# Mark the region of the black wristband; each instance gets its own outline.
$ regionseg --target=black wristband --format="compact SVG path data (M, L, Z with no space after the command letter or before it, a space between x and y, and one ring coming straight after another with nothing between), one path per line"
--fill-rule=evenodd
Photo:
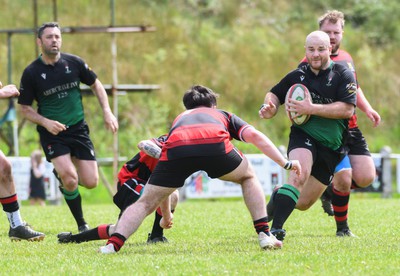
M291 170L293 165L291 160L288 160L284 166L283 168L287 170Z

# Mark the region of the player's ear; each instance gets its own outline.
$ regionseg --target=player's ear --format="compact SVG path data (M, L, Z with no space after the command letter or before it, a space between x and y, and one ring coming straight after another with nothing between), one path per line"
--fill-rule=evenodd
M36 38L36 42L39 47L41 46L42 42L40 38Z

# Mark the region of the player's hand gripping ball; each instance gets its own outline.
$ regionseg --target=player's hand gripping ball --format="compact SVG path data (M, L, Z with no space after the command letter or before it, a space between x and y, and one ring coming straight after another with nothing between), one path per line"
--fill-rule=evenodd
M294 85L290 87L286 95L285 101L285 105L287 103L289 98L294 100L301 101L305 99L307 93L309 96L309 92L307 88L307 87L301 84L294 84ZM309 114L305 114L295 117L297 114L297 112L292 112L286 111L287 115L291 121L295 124L300 125L304 124L309 120L310 116Z

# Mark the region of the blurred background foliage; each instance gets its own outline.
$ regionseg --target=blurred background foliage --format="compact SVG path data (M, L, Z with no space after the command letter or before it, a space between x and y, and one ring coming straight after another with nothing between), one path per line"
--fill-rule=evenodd
M123 84L159 84L162 89L147 93L131 93L119 97L118 103L120 128L119 133L119 155L129 157L136 153L136 144L139 140L165 133L175 116L183 110L182 95L192 84L202 84L208 86L220 94L219 107L235 113L265 133L278 145L287 145L290 123L282 108L274 120L259 120L258 109L267 91L287 73L295 68L304 55L304 39L308 33L318 28L317 18L329 9L339 9L345 13L346 23L342 47L352 54L356 67L360 84L373 107L379 112L384 122L376 130L363 113L359 111L359 124L368 141L372 152L378 152L384 145L388 145L396 152L400 152L400 126L398 122L400 77L399 73L400 47L400 2L387 0L230 0L115 0L115 25L151 25L158 29L154 32L117 34L118 50L118 83ZM38 0L38 24L54 20L53 3L57 2L57 21L63 26L107 26L111 24L111 1L83 0ZM93 69L104 84L112 83L111 34L65 34L63 36L63 51L81 56ZM34 34L13 34L12 39L12 73L8 81L7 54L7 34L0 34L0 80L5 84L9 81L18 85L23 69L36 58ZM112 156L113 137L104 127L102 115L95 97L85 96L84 101L86 116L99 158ZM34 28L33 1L21 0L0 0L3 12L0 29ZM39 145L35 126L27 121L21 131L19 139L20 155L27 156ZM246 153L257 153L256 147L237 142L238 147ZM6 109L7 101L1 100L0 105L2 112ZM0 141L0 148L7 153L5 142ZM18 121L23 120L18 112Z

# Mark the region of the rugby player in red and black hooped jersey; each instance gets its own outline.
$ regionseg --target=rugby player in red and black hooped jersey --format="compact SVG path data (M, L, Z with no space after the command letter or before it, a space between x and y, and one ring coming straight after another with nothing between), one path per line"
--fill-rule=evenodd
M127 207L139 199L148 180L158 161L158 159L149 155L143 150L142 150L123 165L118 174L117 191L113 198L113 202L120 210L119 218ZM107 239L115 232L115 224L103 224L84 232L74 235L70 232L63 232L58 234L58 241L61 243L80 243L94 240ZM160 225L160 221L162 218L161 210L158 208L155 213L155 219L153 225L152 231L149 235L147 241L149 243L165 242L169 241L163 236L163 229ZM166 134L155 139L155 137L149 141L153 143L154 147L162 147L166 137ZM173 212L178 202L178 190L171 195L171 212Z
M352 236L347 223L348 205L350 194L350 189L363 188L367 187L374 181L376 172L374 163L368 148L367 142L357 124L357 116L355 112L349 121L349 136L346 144L348 155L337 167L332 182L321 197L322 206L325 212L329 215L334 215L337 226L337 236ZM354 63L350 54L340 48L345 21L343 12L335 10L327 12L319 18L319 29L329 35L332 48L331 59L336 63L342 64L351 70L357 80L357 76ZM381 120L380 115L372 107L363 92L357 81L357 107L366 114L373 124L374 127L378 126ZM299 66L307 64L306 58L304 58ZM309 206L303 206L302 209L308 209Z
M229 154L234 148L233 144L229 141L233 138L237 140L244 140L241 136L242 131L251 126L235 115L222 110L218 110L213 108L201 107L188 110L179 115L175 120L172 128L163 149L160 161L171 160L193 156L215 156Z
M135 232L147 215L160 205L163 217L160 223L165 228L172 227L173 214L169 211L169 195L184 184L185 179L199 170L205 171L210 177L239 183L242 188L245 203L251 215L261 248L266 249L282 248L282 243L270 234L265 207L265 195L251 165L245 156L236 149L231 142L231 139L251 143L274 161L283 167L301 174L301 166L297 160L287 160L270 140L263 134L234 114L216 108L217 104L217 94L207 87L197 85L190 88L183 96L183 102L186 110L175 119L162 150L161 157L148 182L141 198L136 202L128 207L119 220L116 231L108 241L106 245L100 248L100 253L116 253L124 244L125 240Z

